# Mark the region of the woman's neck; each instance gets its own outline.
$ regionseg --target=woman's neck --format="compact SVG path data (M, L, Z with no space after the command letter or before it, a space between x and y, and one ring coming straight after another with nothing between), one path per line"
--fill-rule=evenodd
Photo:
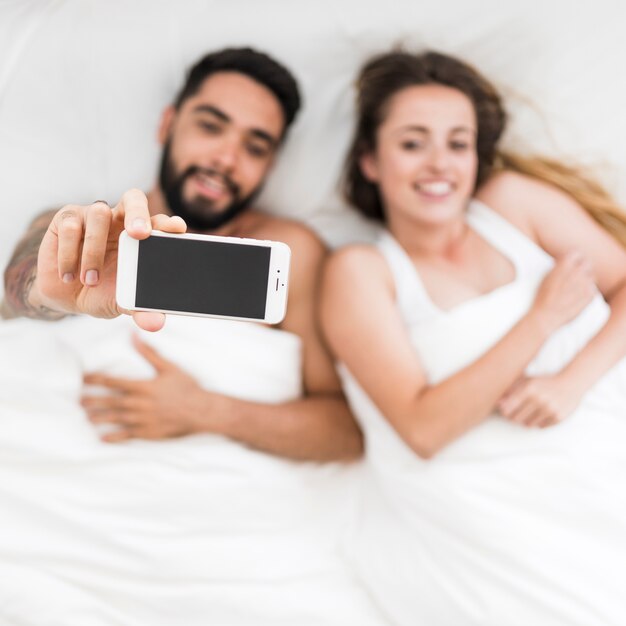
M390 232L410 256L424 259L433 258L455 258L459 249L464 242L468 231L468 227L463 213L456 217L440 224L426 224L413 219L409 219L402 217L388 220L387 227Z

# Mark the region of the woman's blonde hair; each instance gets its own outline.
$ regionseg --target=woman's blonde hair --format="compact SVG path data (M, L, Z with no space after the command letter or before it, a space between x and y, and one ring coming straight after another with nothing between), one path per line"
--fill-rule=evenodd
M361 70L357 84L357 123L344 168L343 185L344 198L365 216L385 222L384 208L377 185L366 179L361 170L360 163L361 156L376 148L376 131L387 115L389 100L400 90L415 85L440 84L457 89L467 96L473 104L478 124L477 145L478 168L475 186L480 186L497 169L509 169L535 178L557 187L572 196L602 226L626 246L626 215L605 189L597 182L582 174L579 169L551 159L539 157L525 157L499 151L498 144L506 123L506 115L500 94L490 82L470 65L451 56L431 51L416 55L399 49L370 59Z

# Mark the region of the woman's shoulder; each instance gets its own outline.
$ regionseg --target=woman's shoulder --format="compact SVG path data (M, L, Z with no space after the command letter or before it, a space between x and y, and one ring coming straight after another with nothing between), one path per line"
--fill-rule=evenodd
M522 204L526 196L545 195L564 197L570 196L550 183L534 176L509 169L503 169L495 172L480 186L476 193L476 197L483 200L494 199L508 206Z
M325 272L325 282L336 286L349 284L352 289L361 290L379 289L383 285L393 290L393 278L390 270L382 254L376 245L364 243L355 243L340 248L332 252L326 264Z
M532 218L530 210L535 200L536 195L542 191L536 185L546 186L537 180L523 174L509 170L502 170L493 174L476 192L475 198L503 217L528 236L533 237Z
M563 236L567 230L573 230L576 224L581 235L579 239L585 239L583 231L588 231L594 224L585 210L573 196L549 182L513 171L506 170L493 174L477 192L475 197L506 219L553 256L562 248L562 242L571 247L574 243L571 237L565 239ZM569 225L564 231L564 225Z
M379 249L376 245L369 243L353 243L334 250L331 254L328 263L333 269L352 274L367 273L371 271L379 272L383 270L385 266L385 261Z
M569 194L547 182L531 176L510 170L502 170L493 174L476 192L475 198L509 221L520 230L533 239L537 239L537 229L553 216L561 218L570 212L579 208L576 202ZM546 206L550 206L550 211L546 211Z

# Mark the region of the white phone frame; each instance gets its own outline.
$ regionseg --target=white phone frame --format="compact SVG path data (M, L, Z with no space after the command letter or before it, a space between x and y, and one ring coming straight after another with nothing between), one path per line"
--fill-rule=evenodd
M150 236L177 238L228 243L238 245L251 245L271 248L268 277L265 313L265 318L236 317L195 312L188 312L136 307L136 293L139 241L130 237L126 231L122 231L119 239L116 287L116 300L120 308L131 311L156 311L168 314L204 317L273 324L279 324L284 318L286 313L291 252L289 246L282 242L256 239L195 234L174 234L153 230Z

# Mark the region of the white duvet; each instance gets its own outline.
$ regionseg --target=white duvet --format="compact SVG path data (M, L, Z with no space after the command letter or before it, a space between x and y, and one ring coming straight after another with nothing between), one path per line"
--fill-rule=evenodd
M21 320L0 326L0 625L152 626L210 624L380 624L367 598L353 582L337 553L337 541L349 508L355 469L335 465L297 464L262 454L218 436L198 436L163 442L135 441L120 445L102 444L78 403L84 371L102 371L129 377L150 377L150 369L129 342L132 325L128 319L105 321L73 318L54 325ZM280 402L300 395L300 339L293 335L252 324L170 317L163 332L146 337L163 355L189 370L205 387L255 401Z
M544 429L523 428L495 414L445 447L431 460L421 459L406 445L344 366L343 371L347 394L366 434L368 474L349 544L352 563L373 595L398 626L622 626L626 621L626 439L626 360L622 360L586 393L577 409L557 426ZM468 224L515 265L516 278L509 284L443 312L431 301L411 261L389 237L380 244L395 277L399 306L410 333L410 338L430 383L438 384L477 359L500 339L529 310L540 282L555 261L496 213L474 201L468 212ZM526 369L528 376L548 376L562 370L606 322L610 309L599 293L577 317L553 334Z

